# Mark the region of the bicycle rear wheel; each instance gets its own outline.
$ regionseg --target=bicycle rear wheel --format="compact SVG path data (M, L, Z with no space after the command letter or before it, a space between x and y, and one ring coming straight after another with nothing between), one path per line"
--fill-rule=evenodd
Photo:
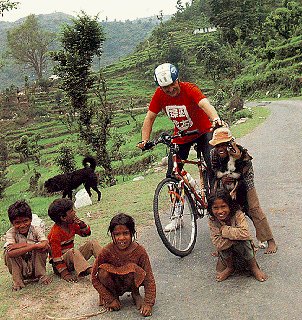
M155 191L153 206L155 224L159 235L163 243L171 253L181 257L188 255L193 249L195 245L197 235L196 208L189 191L186 186L180 187L180 183L178 180L171 178L164 178L158 185ZM174 223L174 228L170 226Z

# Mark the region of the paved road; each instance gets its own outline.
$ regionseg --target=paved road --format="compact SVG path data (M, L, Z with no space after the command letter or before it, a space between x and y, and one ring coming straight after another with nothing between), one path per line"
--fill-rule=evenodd
M221 283L214 282L215 260L210 254L213 248L210 242L206 218L199 221L199 234L196 246L192 254L184 258L178 258L169 253L161 243L154 227L148 228L140 240L147 248L150 254L157 283L157 301L153 311L153 319L193 319L214 320L222 318L235 320L272 319L277 320L302 319L302 260L301 256L302 242L302 207L301 203L302 191L302 172L301 168L302 146L302 101L287 102L279 101L268 105L272 113L268 120L251 133L238 141L247 148L254 158L255 180L262 206L268 217L279 248L277 255L264 255L262 250L256 254L258 263L269 276L267 282L261 283L246 275L235 275ZM123 297L124 309L117 313L105 314L94 319L141 319L132 306L130 298ZM253 226L250 231L255 232Z

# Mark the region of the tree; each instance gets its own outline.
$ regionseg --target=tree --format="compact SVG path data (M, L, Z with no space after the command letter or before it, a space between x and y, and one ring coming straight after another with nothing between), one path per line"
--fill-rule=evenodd
M31 139L26 135L24 135L21 137L19 142L15 144L15 148L14 146L15 151L19 153L20 161L20 163L25 162L28 162L28 161L32 159L39 165L40 165L40 158L41 156L40 151L42 147L38 144L38 143L41 138L42 137L38 134ZM28 169L30 168L29 167L28 163L27 164Z
M0 199L3 198L5 189L8 187L9 183L9 181L6 176L7 174L6 168L0 166Z
M276 8L283 1L263 0L246 0L242 1L232 0L209 0L211 9L211 21L215 26L219 26L222 31L225 40L232 44L238 40L238 34L242 37L241 40L251 44L255 41L260 41L255 34L259 35L262 31L265 18L271 12L272 8ZM240 33L236 33L235 28L239 29Z
M6 139L4 135L0 134L0 162L1 166L6 167L9 155L9 149L7 144Z
M92 74L91 68L93 57L96 56L100 57L102 52L102 46L105 39L102 27L97 21L97 17L91 18L83 12L69 25L65 25L61 36L62 50L53 53L52 57L58 64L56 67L56 73L61 77L61 87L66 93L70 101L73 114L79 114L75 118L79 127L80 137L96 151L98 162L104 168L110 184L113 184L115 180L113 177L111 164L109 154L106 147L112 115L112 111L111 107L107 101L106 92L107 91L105 79L100 75L98 78ZM92 91L95 84L94 94L98 100L88 101L88 94Z
M180 13L184 11L185 9L186 8L182 5L182 1L181 0L177 0L177 2L176 6L177 12L181 12Z
M12 1L8 0L1 0L0 3L0 15L2 16L4 15L4 11L8 11L14 9L16 9L19 3L19 2Z
M64 145L61 146L59 150L59 153L55 160L56 163L60 168L63 173L67 173L71 172L75 170L75 166L74 151L72 147L64 144Z
M288 39L295 35L301 34L302 28L301 29L302 19L302 6L296 2L292 1L286 3L286 7L278 8L267 17L265 23L265 28L268 38L279 38Z
M9 180L7 178L7 168L8 152L8 148L7 144L5 140L5 136L1 135L0 136L0 199L3 198L4 192L6 188L7 188L9 184Z
M48 54L50 44L54 41L54 34L47 31L45 31L41 28L35 15L32 14L27 17L24 23L13 28L7 32L7 37L8 45L10 53L17 63L21 64L28 68L33 69L38 79L41 80L43 73L47 66Z

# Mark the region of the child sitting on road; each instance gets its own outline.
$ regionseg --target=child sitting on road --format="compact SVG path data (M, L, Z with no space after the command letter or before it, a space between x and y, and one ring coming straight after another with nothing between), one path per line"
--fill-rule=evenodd
M16 291L25 287L25 282L38 280L42 284L48 285L52 280L46 274L46 263L49 247L48 241L45 235L42 227L32 225L32 212L30 206L23 200L17 201L8 208L8 216L12 226L6 233L6 241L4 246L5 250L4 255L5 264L12 276L13 284L13 290Z
M105 308L110 311L118 311L122 307L118 296L122 296L126 292L131 292L132 297L137 308L143 316L150 316L152 313L152 308L155 302L156 288L154 277L148 255L144 248L135 241L135 224L133 218L127 214L120 213L112 218L108 230L111 234L112 242L103 248L100 254L97 258L93 266L92 275L92 284L98 292L100 296L100 305L104 305ZM145 295L143 300L139 292L139 286L144 286Z
M66 198L62 198L53 201L50 205L48 211L48 215L55 223L51 229L48 238L50 246L50 263L52 263L54 272L67 282L76 282L79 276L85 276L91 273L92 268L88 261L91 256L97 257L102 247L94 240L88 241L78 249L74 249L74 241L75 233L82 237L90 236L91 232L90 227L83 221L78 218L74 209L74 205L72 200ZM75 271L76 274L71 273Z
M260 248L263 244L266 240L268 245L264 253L269 254L277 252L277 247L270 227L267 218L260 205L254 182L254 175L252 162L252 158L244 148L236 143L229 129L230 128L222 127L215 130L213 134L213 138L208 142L214 147L210 152L212 168L215 173L216 178L215 187L222 187L230 191L231 196L240 204L244 212L251 218L256 230L256 236L260 243Z
M218 190L209 197L208 206L208 211L210 215L209 222L210 231L211 235L211 239L218 252L218 259L216 267L216 280L220 282L226 279L235 271L234 260L235 254L239 254L240 257L246 261L252 273L256 279L262 282L266 280L267 278L266 274L260 269L255 258L255 254L248 227L248 224L244 214L239 208L238 204L233 200L228 192L222 189Z

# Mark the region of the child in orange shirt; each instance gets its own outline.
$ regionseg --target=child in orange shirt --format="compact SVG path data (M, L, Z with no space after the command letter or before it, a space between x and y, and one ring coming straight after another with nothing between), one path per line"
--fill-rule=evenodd
M54 272L67 282L76 282L79 276L84 276L91 273L91 266L88 261L91 256L97 257L102 247L94 240L88 241L78 249L74 249L74 243L75 233L82 237L90 236L91 232L90 227L83 221L78 218L74 209L74 205L72 200L65 198L61 198L53 201L49 207L48 212L49 217L55 222L49 233L48 238L51 250L50 257ZM75 270L76 274L71 273Z

